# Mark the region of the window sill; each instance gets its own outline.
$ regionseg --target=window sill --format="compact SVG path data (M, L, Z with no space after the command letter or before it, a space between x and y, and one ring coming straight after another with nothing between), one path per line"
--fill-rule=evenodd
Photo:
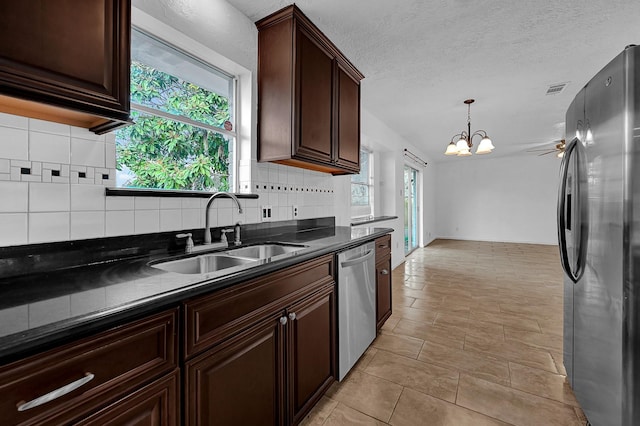
M372 223L389 220L397 219L399 217L397 216L376 216L378 217L371 216L367 216L369 217L353 218L352 217L350 225L355 226Z
M105 190L105 196L125 196L148 197L170 197L193 198L210 198L215 192L180 190L151 189L141 188L107 188ZM238 193L234 193L235 196L240 199L255 199L259 198L258 194Z

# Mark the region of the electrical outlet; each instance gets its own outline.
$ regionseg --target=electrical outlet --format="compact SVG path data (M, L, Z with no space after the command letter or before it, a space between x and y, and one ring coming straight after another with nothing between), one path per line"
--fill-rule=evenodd
M272 220L272 216L273 212L272 206L262 206L261 208L261 212L260 217L262 222L267 222Z
M299 209L297 205L293 205L292 208L292 217L293 219L297 218L299 213Z

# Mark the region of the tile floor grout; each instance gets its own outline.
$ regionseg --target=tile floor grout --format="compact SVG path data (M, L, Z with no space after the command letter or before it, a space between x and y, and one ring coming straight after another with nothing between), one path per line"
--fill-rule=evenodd
M334 384L322 400L302 422L306 425L386 424L376 419L387 418L387 424L402 425L420 424L439 425L511 424L516 425L560 424L583 425L583 416L564 377L561 363L562 307L562 278L556 246L445 240L437 240L428 247L414 251L393 273L393 313L368 351L345 380ZM327 404L335 404L328 413L321 411ZM465 259L464 269L460 268L459 259ZM440 361L429 361L436 355Z

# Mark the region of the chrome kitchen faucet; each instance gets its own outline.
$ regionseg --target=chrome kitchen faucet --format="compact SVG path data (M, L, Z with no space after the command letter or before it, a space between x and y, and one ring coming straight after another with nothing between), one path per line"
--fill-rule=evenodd
M239 213L243 212L242 208L237 198L234 194L226 192L217 192L211 196L208 200L205 210L205 221L204 240L204 244L207 245L211 244L210 222L209 217L209 209L213 202L216 198L225 197L231 198L236 204L238 208ZM236 240L239 240L239 231L236 236Z

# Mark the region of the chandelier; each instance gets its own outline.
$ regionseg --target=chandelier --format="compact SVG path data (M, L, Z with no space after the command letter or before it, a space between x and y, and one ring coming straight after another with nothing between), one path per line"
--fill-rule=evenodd
M453 136L445 152L445 155L472 156L471 149L473 145L472 140L475 136L479 136L482 138L475 152L477 154L486 154L491 153L494 147L491 140L487 135L486 131L482 130L475 131L473 134L471 133L470 110L470 106L476 100L472 99L468 99L463 102L468 105L468 113L467 130ZM458 138L457 142L453 142Z

